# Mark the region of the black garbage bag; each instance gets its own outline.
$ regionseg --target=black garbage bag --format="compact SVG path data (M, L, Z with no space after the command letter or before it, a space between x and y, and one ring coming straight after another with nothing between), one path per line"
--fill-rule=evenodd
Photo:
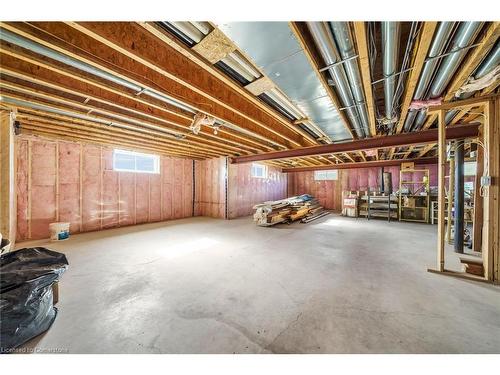
M7 353L50 328L57 314L57 310L53 305L53 299L52 284L59 279L60 275L65 272L68 262L65 255L42 247L26 248L0 255L0 353Z

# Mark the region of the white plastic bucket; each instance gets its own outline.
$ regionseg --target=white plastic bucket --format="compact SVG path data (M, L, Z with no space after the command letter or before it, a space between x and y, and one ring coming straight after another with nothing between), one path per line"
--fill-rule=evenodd
M50 238L53 241L59 241L68 239L70 234L69 230L70 226L70 223L64 222L56 222L58 223L53 223L49 224Z

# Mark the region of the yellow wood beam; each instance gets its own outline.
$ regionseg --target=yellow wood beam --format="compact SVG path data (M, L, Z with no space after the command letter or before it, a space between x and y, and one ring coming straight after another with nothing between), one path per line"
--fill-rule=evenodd
M367 109L368 109L369 125L371 135L376 137L377 133L376 126L375 107L372 88L372 80L370 66L369 52L366 28L366 22L353 22L355 36L358 52L361 73L362 77L365 96Z

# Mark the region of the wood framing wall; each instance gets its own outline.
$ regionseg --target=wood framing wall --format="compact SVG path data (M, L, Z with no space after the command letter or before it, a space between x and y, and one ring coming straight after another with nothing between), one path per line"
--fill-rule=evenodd
M5 111L0 111L0 174L1 178L0 191L0 232L4 238L9 239L13 245L16 235L16 215L15 173L14 174L15 164L13 118L13 113Z
M41 138L20 135L16 140L17 164L17 240L41 239L49 236L48 225L54 221L70 222L71 233L91 231L136 224L189 217L193 215L193 160L187 159L161 157L160 174L142 174L114 171L112 167L112 149L106 147L83 143L48 140Z
M287 174L281 173L281 169L273 166L268 166L268 178L255 178L251 177L251 163L245 164L229 164L228 192L228 219L251 215L254 213L253 206L262 202L283 199L287 197Z

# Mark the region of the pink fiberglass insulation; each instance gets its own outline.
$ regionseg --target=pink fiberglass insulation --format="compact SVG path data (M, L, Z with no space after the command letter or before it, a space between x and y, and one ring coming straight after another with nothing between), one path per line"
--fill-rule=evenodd
M155 174L151 174L150 177L150 207L149 218L151 222L161 221L161 175Z
M221 157L220 158L210 159L195 162L195 172L196 176L195 185L195 215L212 217L217 218L225 218L225 162L225 158Z
M80 208L80 145L72 143L59 142L58 164L59 172L58 176L59 188L59 222L70 222L70 231L73 233L79 232L81 223Z
M183 217L183 198L184 194L183 177L183 162L179 159L174 159L174 182L172 196L173 217L176 219Z
M251 176L251 163L245 164L230 164L228 174L228 212L229 218L233 218L250 215L254 213L253 205L266 201L282 199L286 197L287 191L287 177L277 168L268 166L268 174L267 178L256 178Z
M173 219L173 207L172 209L173 201L173 182L174 176L173 171L174 167L173 158L162 158L162 169L166 172L162 176L162 195L163 199L162 210L162 220L168 220Z
M183 195L183 212L182 217L192 216L194 215L193 208L193 160L183 159L183 181L182 185L184 194Z
M119 179L119 190L120 194L119 199L119 222L121 226L131 225L135 223L135 173L131 172L120 172Z
M82 157L83 161L82 168L82 231L92 231L100 229L101 205L102 207L101 184L102 173L101 170L101 147L92 145L82 145Z
M136 224L145 223L149 222L149 197L150 199L149 191L150 187L149 180L150 174L135 174L136 182L136 192L135 196L136 200L135 210L136 214Z
M98 230L139 223L173 219L175 209L177 218L192 216L193 160L181 159L165 157L161 158L160 174L148 174L113 171L113 150L106 147L74 142L48 140L37 137L21 135L16 138L17 168L17 241L49 238L48 225L57 220L70 223L70 232ZM31 159L27 157L31 148Z
M31 210L30 214L31 218L31 238L47 238L49 233L48 228L49 224L56 220L56 143L47 141L34 141L31 146Z

